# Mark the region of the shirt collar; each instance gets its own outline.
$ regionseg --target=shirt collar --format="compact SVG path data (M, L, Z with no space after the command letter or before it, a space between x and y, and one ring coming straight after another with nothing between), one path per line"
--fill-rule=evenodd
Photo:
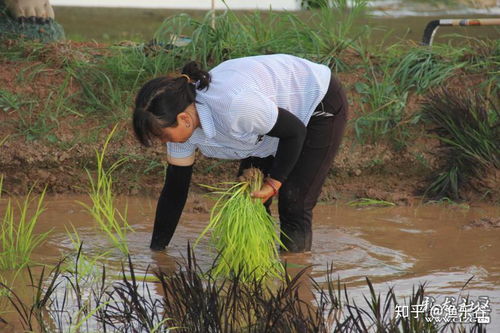
M210 139L214 137L216 133L213 118L211 114L210 109L204 104L196 103L196 109L198 113L199 118L202 129L206 137Z

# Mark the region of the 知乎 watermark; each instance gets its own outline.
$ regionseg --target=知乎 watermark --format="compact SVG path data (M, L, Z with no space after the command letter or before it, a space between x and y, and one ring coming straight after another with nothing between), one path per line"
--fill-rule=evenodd
M443 302L437 303L434 297L425 296L421 304L405 305L396 305L395 310L396 314L396 318L409 318L410 316L414 318L424 317L426 321L440 323L454 322L461 323L472 323L489 324L491 319L491 310L489 297L485 296L479 296L476 301L469 298L460 297L457 299L454 297L445 297Z

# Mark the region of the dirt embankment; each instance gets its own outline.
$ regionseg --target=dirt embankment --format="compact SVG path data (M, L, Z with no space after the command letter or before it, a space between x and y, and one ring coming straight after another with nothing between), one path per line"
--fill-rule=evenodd
M52 109L47 109L43 102L51 99L54 91L63 87L68 90L67 99L81 88L73 81L65 82L65 78L59 70L45 67L35 73L41 61L10 60L0 59L0 86L2 91L27 97L30 101L17 101L18 107L0 105L0 173L4 175L3 191L11 195L24 194L33 186L36 192L45 189L53 193L86 192L88 188L87 170L95 170L95 150L101 148L104 139L114 125L104 121L97 116L83 118L78 114L66 113L58 119L51 119ZM389 201L399 204L410 204L420 200L419 196L428 183L427 179L438 163L435 153L438 143L432 139L426 138L422 129L414 129L422 134L405 147L396 149L391 145L383 142L375 144L360 144L356 138L350 125L341 148L323 190L321 200L345 199L364 197ZM131 194L157 194L162 187L165 167L165 149L160 146L147 149L140 147L133 136L129 119L119 121L119 132L109 146L107 156L110 164L125 155L127 162L115 172L116 193ZM221 181L234 180L238 162L214 160L198 156L192 184L214 184ZM354 88L355 83L363 80L361 70L338 74L349 93L351 123L361 111L359 97ZM466 199L496 200L492 196L479 191L470 191ZM413 112L419 109L420 97L412 96L406 109ZM465 76L454 79L463 86L465 78L473 86L478 78ZM38 126L46 130L40 136L33 132ZM195 190L204 191L199 187L194 185ZM498 178L494 180L498 186Z

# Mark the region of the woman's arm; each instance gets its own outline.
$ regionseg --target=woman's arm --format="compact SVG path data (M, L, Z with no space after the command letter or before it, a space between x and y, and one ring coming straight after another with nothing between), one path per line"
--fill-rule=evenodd
M150 248L154 250L163 250L169 243L176 229L180 217L186 201L193 168L192 162L190 165L177 165L169 164L165 179L165 183L157 204L153 233ZM170 158L168 162L173 162Z
M298 118L288 111L284 109L278 108L278 115L277 120L274 126L266 135L280 138L273 165L270 172L270 177L265 182L260 190L252 193L253 197L260 198L264 202L277 193L282 184L290 173L295 165L300 155L306 135L306 127Z
M267 133L268 136L277 137L280 139L272 168L270 172L270 177L282 183L290 173L299 158L306 135L306 127L297 117L285 109L279 108L277 121L271 131Z

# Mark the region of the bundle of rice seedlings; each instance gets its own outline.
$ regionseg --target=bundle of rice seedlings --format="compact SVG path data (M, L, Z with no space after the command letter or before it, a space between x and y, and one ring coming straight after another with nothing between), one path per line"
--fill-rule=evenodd
M211 276L224 277L237 276L244 281L254 278L263 279L283 276L284 269L280 261L277 245L284 247L279 238L276 224L273 217L269 215L260 199L252 198L251 193L261 188L262 182L262 175L258 169L254 169L247 181L226 183L230 187L225 189L210 187L219 197L211 211L210 222L198 238L195 245L210 231L210 242L215 248L218 254L218 259L211 272Z

